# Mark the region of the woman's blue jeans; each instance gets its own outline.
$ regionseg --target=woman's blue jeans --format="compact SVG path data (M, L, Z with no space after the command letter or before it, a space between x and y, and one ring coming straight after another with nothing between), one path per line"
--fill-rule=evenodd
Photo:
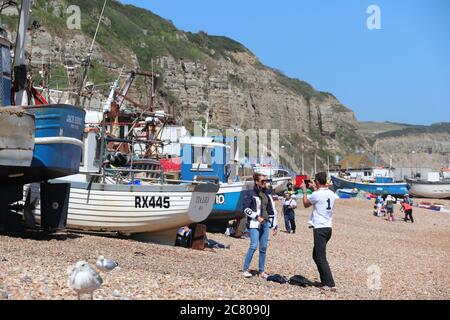
M259 272L261 273L265 271L265 264L267 248L270 232L270 224L267 222L258 229L249 229L250 236L250 240L251 240L249 249L245 258L243 271L249 270L249 269L253 256L259 245Z

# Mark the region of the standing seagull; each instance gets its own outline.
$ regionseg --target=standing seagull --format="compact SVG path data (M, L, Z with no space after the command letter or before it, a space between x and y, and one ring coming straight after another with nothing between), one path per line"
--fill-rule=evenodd
M91 297L91 300L93 300L93 292L98 289L99 289L103 282L102 278L94 268L85 261L80 261L76 263L76 264L70 276L69 281L69 285L72 289L76 291L78 295L78 300L80 300L81 294L85 294L89 293Z
M106 259L102 256L99 256L97 259L96 264L97 268L101 271L105 272L109 272L113 270L119 266L119 265L116 261L112 260Z

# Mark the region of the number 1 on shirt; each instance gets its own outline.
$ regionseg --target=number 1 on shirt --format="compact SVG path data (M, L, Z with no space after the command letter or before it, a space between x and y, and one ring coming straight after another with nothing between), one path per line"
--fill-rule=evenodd
M331 199L328 199L327 201L328 205L327 210L331 210L332 209L331 206Z

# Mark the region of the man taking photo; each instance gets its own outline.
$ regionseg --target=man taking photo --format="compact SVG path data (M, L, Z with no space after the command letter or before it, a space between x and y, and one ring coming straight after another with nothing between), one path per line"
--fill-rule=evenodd
M313 211L309 222L313 228L314 241L313 258L317 266L320 276L322 290L331 291L336 291L335 283L326 256L326 246L332 235L332 224L333 210L335 202L335 195L327 186L327 175L324 171L315 175L315 183L311 183L310 188L314 191L308 200L307 189L305 182L302 183L301 188L303 192L303 204L305 208L313 207Z

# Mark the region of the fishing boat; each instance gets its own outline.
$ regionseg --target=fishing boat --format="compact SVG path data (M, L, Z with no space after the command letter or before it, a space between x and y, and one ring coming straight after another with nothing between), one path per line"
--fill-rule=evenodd
M33 89L32 78L27 65L29 60L26 56L27 31L29 19L31 0L24 0L21 5L19 23L14 51L14 63L12 68L10 64L10 50L13 46L7 39L6 30L0 29L1 102L0 121L0 217L3 221L0 225L11 217L13 206L17 212L21 206L15 203L23 198L23 185L34 182L41 183L41 195L43 206L43 217L41 227L48 231L64 228L65 224L67 198L70 191L68 184L61 184L55 189L47 180L78 172L83 144L81 140L84 128L84 111L74 106L58 105L50 105ZM9 2L1 6L0 10L15 3ZM28 220L28 214L25 214L25 220ZM10 81L13 75L14 82Z
M198 181L167 180L162 170L152 170L157 164L153 156L161 144L155 133L155 127L158 122L148 118L168 116L160 112L149 112L141 118L136 117L127 134L117 137L105 134L107 118L111 113L111 106L117 107L115 93L119 85L118 79L113 85L108 99L103 107L103 112L87 111L83 155L78 161L82 160L80 172L74 175L52 180L52 184L66 183L70 184L70 195L68 203L67 229L86 232L115 233L128 235L139 240L174 246L178 228L205 221L211 212L219 186L199 177ZM31 184L27 189L24 196L38 223L40 218L39 187ZM137 156L134 146L145 146L140 149L143 155ZM143 133L141 138L133 135L138 131ZM112 115L117 118L118 114Z
M338 189L336 192L338 196L339 196L342 198L354 198L358 195L359 191L356 189Z
M186 137L180 140L181 148L181 176L183 180L197 180L200 176L204 179L216 179L219 183L220 188L217 193L215 203L212 211L206 222L210 225L221 230L220 224L225 230L229 220L243 217L243 199L246 190L248 190L252 187L250 183L242 179L237 175L238 167L233 159L236 159L238 154L237 143L232 143L233 148L227 144L227 139L223 137Z
M271 166L255 166L253 170L255 173L259 173L264 175L268 177L275 192L277 194L283 193L286 190L288 182L293 179L292 178L287 170Z
M445 199L450 198L450 180L448 179L443 180L439 181L430 181L414 179L406 179L408 186L410 194L416 197L435 199Z
M77 182L82 179L82 175L53 180L52 184L67 183L71 185L66 229L88 232L115 233L134 236L139 239L158 243L174 245L177 231L179 227L201 222L205 220L211 212L218 186L213 184L147 185L138 185L116 184L97 182ZM30 197L29 202L33 204L36 222L40 223L40 218L39 185L33 184L26 191L26 196Z
M19 123L23 125L24 119L33 115L35 127L33 131L34 139L33 145L28 145L23 151L27 158L30 156L30 147L34 145L31 163L23 173L22 181L44 181L78 172L83 144L82 139L84 128L85 111L78 107L71 105L51 105L33 88L31 76L28 72L28 60L25 55L27 39L27 29L29 20L30 0L24 0L21 7L17 39L14 50L14 59L13 72L11 72L10 59L10 51L11 45L6 38L6 31L2 30L0 35L2 82L2 105L5 106L9 103L20 107L24 111L15 112L16 120L12 119L12 123L8 124L3 128L10 128L10 137L30 136L30 128L24 127L22 131L21 126L14 126L17 122L17 115L21 114L25 115ZM15 81L11 88L11 74L13 74ZM31 124L30 120L26 123Z
M31 167L35 174L35 181L52 179L77 173L79 170L83 146L83 139L85 111L78 107L71 105L64 105L40 105L23 107L27 113L33 114L36 120L35 145Z
M356 189L360 191L368 192L374 194L384 195L403 196L408 193L407 183L395 183L392 179L384 178L380 179L376 182L363 182L353 181L342 177L336 176L331 177L333 184L334 190L343 189Z
M26 112L23 108L17 107L4 107L0 109L0 180L6 184L10 185L17 184L22 180L26 179L26 175L30 169L33 158L33 153L35 141L34 135L35 131L35 119L33 115Z

